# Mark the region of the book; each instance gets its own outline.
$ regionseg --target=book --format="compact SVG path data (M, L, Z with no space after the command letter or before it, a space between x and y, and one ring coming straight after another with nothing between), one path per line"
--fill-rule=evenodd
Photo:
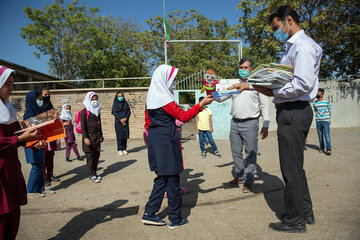
M286 84L292 80L292 75L293 67L285 65L283 65L275 63L270 63L268 64L263 64L258 67L253 71L252 72L247 81L248 84L256 85L261 86L272 89L273 88L279 88Z
M237 89L234 89L230 90L224 90L216 91L212 92L213 97L216 99L222 97L231 95L236 94L240 94L240 93Z
M38 137L31 139L27 140L26 145L27 148L32 147L40 140L45 140L46 143L66 137L64 125L62 121L59 117L58 112L54 109L52 109L46 112L45 112L23 121L20 124L23 129L14 133L19 135L24 132L31 129L39 129L40 133Z

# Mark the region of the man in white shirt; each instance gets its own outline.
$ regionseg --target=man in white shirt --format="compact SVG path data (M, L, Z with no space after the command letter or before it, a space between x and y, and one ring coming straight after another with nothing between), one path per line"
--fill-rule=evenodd
M253 86L256 90L268 96L274 96L274 100L277 110L276 117L278 125L278 144L281 170L285 186L284 193L285 213L281 222L269 224L269 228L275 231L297 233L303 233L307 231L305 224L315 224L315 220L305 172L303 168L304 158L304 147L306 138L313 119L313 113L310 104L316 96L318 89L318 77L322 53L322 49L315 41L305 34L299 25L299 16L289 5L281 5L268 19L274 33L274 37L281 42L286 42L285 46L286 48L282 57L280 63L294 67L292 81L277 89L272 90L261 87ZM243 84L232 85L232 88L238 88L240 92L243 90L250 90L251 86Z
M240 94L236 94L220 98L215 101L221 102L226 100L232 98L231 114L233 117L231 121L230 136L229 135L233 160L234 164L234 172L233 170L234 179L227 184L233 187L243 183L243 187L242 191L246 193L250 192L254 179L254 174L256 170L257 151L258 141L259 119L260 115L262 115L263 121L261 132L260 132L262 139L267 138L270 117L269 114L269 104L268 97L256 91L245 91ZM240 81L246 83L248 77L253 68L252 59L244 58L240 60L239 71ZM243 156L243 150L244 148L245 160Z

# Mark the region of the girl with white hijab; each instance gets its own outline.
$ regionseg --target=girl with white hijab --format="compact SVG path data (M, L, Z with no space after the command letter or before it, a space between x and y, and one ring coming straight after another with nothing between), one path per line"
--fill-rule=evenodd
M146 110L145 114L148 131L148 158L151 171L155 171L157 175L154 181L153 189L148 202L145 207L145 211L141 221L145 224L158 225L164 225L167 223L156 215L161 206L165 191L167 192L169 215L169 228L172 229L188 224L188 220L181 217L181 206L182 202L180 186L180 174L183 170L183 165L181 149L181 144L175 121L176 118L183 122L187 122L197 115L202 110L202 106L210 104L213 100L212 95L208 96L198 104L194 105L189 111L183 111L175 102L173 90L177 87L175 81L178 69L168 65L160 65L154 72L148 92L146 102Z
M80 117L81 121L82 141L82 148L84 152L86 157L89 174L89 180L94 183L98 183L102 180L101 176L97 175L97 167L100 155L101 143L104 140L103 137L101 125L100 106L98 100L98 95L94 92L88 92L83 102L85 107L81 112Z
M38 136L40 130L33 130L27 131L18 136L14 133L21 129L14 110L9 100L10 95L14 89L13 85L15 76L15 71L4 66L0 66L0 173L0 204L0 239L15 239L18 231L20 219L20 206L27 204L27 194L25 181L21 169L21 164L18 158L18 152L17 148L21 145L25 146L25 141ZM45 146L45 142L41 142L35 145L36 148L40 148Z
M64 104L62 107L62 111L60 117L62 119L65 129L66 135L65 139L66 147L66 160L67 162L71 162L70 157L71 150L72 148L74 152L77 157L78 160L82 160L84 159L79 153L77 148L76 139L74 133L74 127L72 123L72 121L71 106L68 104Z

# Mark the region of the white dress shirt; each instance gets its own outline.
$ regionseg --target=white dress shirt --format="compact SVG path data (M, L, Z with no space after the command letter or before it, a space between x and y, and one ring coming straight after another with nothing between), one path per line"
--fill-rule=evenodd
M269 108L269 104L268 97L256 91L243 91L241 93L223 97L216 99L217 102L222 102L232 97L231 115L235 118L240 119L257 118L262 114L263 122L263 127L268 128L270 120Z
M273 90L274 98L274 103L278 103L300 101L305 101L312 102L316 95L318 90L318 76L320 68L320 63L322 55L322 48L311 38L304 33L304 30L300 30L285 43L286 49L279 64L289 65L293 67L293 76L292 81L279 88Z

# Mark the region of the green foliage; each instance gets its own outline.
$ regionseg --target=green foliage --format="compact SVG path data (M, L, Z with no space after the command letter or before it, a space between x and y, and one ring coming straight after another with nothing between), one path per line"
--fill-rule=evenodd
M340 76L359 73L360 61L360 27L358 23L358 17L360 14L360 2L349 0L319 0L315 1L299 0L293 1L287 1L288 4L296 10L300 16L301 26L323 49L323 56L321 66L320 77L325 78L333 76ZM286 2L274 0L243 0L238 5L238 9L242 10L243 14L239 20L239 29L244 40L250 44L249 55L253 56L257 64L280 60L278 54L281 50L281 44L272 37L272 32L267 20L271 13L278 7Z
M64 6L64 0L56 0L52 5L44 7L44 10L34 9L30 7L25 8L24 11L32 22L25 27L20 28L22 31L21 36L28 41L28 44L36 47L38 52L34 53L38 58L41 54L50 56L49 65L52 73L62 79L101 78L114 78L135 76L139 77L146 76L148 71L145 56L142 52L141 36L141 32L138 26L130 21L120 18L114 18L111 16L98 16L98 8L86 9L85 3L80 6L78 0ZM134 86L143 84L144 81L129 81L114 81L111 86L114 87L130 85ZM102 86L102 81L85 83L89 87Z

